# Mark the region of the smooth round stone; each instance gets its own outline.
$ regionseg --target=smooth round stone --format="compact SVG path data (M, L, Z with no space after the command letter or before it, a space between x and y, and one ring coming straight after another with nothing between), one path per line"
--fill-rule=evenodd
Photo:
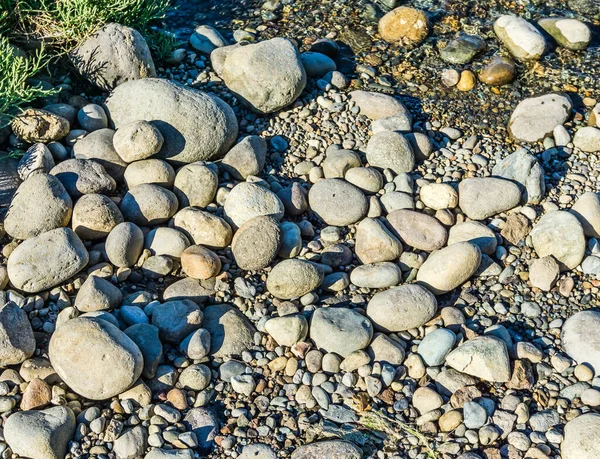
M477 403L472 401L465 402L463 409L464 423L467 428L473 429L477 429L483 426L487 421L488 416L486 410L482 406Z
M258 176L262 171L266 162L267 144L263 138L255 135L244 137L244 138L231 149L224 157L220 165L224 169L234 177L239 180L245 180L249 176Z
M153 378L156 374L158 366L163 356L163 347L160 341L157 327L149 324L143 310L136 306L125 306L120 309L122 317L124 311L137 311L138 317L142 317L147 321L137 323L124 330L125 334L131 338L139 347L144 359L144 367L142 373L143 378Z
M368 210L368 202L366 197L361 190L349 183L340 179L325 179L319 181L311 187L308 197L310 207L326 224L334 226L346 226L355 223L366 215Z
M228 223L223 219L211 213L192 207L188 207L179 211L174 217L174 227L184 232L193 243L198 245L202 245L214 250L224 248L230 244L233 234L232 230Z
M482 69L479 74L479 79L481 82L490 86L502 86L511 83L515 78L517 70L514 62L509 58L502 56L494 56Z
M407 284L376 293L369 302L367 308L367 315L371 320L377 329L387 332L397 332L417 328L428 322L435 314L437 310L437 301L433 294L419 285L413 284Z
M180 345L180 349L188 358L196 360L198 359L202 359L208 355L210 351L211 335L206 329L198 329L185 338Z
M600 326L600 313L588 310L579 312L570 317L563 325L561 337L563 348L568 355L580 364L587 364L594 369L595 374L600 374L600 340L599 336Z
M600 151L600 129L592 126L585 126L578 129L575 134L573 138L573 142L574 146L584 152L592 153Z
M549 212L540 218L532 230L530 234L533 246L538 256L541 257L552 255L559 263L561 271L571 270L578 266L583 259L586 247L585 238L582 226L574 215L566 211L557 210Z
M290 216L297 216L302 214L308 209L307 192L298 182L294 182L289 186L278 191L277 195L283 203L285 208L285 213Z
M291 455L291 459L361 459L363 456L363 452L359 447L348 441L335 439L333 440L320 441L303 445L295 449Z
M456 336L451 330L440 328L426 335L418 346L418 350L417 351L427 366L438 366L443 364L447 355L451 350L455 344Z
M211 376L211 372L209 368L202 364L193 364L184 369L181 373L178 380L178 384L182 389L200 391L206 388L210 384Z
M551 93L536 97L527 98L520 102L513 112L509 120L508 127L509 132L515 139L526 142L536 142L552 135L556 126L564 124L570 116L573 105L571 100L567 95L562 94Z
M416 161L421 162L429 158L434 150L432 142L428 136L422 133L415 132L406 134L406 137L409 141L414 152Z
M172 166L165 161L158 159L148 159L130 163L125 170L124 175L124 180L128 188L130 189L143 184L152 184L167 188L173 188L176 175Z
M196 50L209 55L215 49L221 47L228 46L228 42L217 30L210 26L202 25L197 27L192 35L190 36L189 41L190 45Z
M123 161L114 148L113 140L115 131L107 128L92 132L77 140L73 146L73 154L76 159L93 160L101 164L109 175L118 182L122 181L127 163Z
M159 227L151 230L146 234L144 242L144 247L150 251L153 256L166 255L179 260L183 251L187 249L191 244L186 235L177 229L166 227Z
M263 443L245 445L241 453L238 457L238 459L277 459L277 456L274 450L269 446Z
M430 252L436 250L441 249L446 243L448 236L448 232L440 222L435 218L423 213L406 209L401 209L394 211L387 215L387 220L394 232L398 235L402 242L416 249Z
M323 272L313 264L307 261L298 259L290 259L282 261L275 265L269 274L266 282L267 290L276 297L282 299L287 299L298 298L312 291L321 285L323 278Z
M390 116L399 115L410 116L410 112L406 108L400 101L389 95L376 92L357 90L349 93L350 100L360 109L360 114L364 115L373 121Z
M407 112L381 118L374 120L371 124L371 129L374 135L375 134L386 131L410 132L412 128L412 117L408 111Z
M231 246L232 253L237 264L241 269L253 271L259 270L265 268L274 260L278 253L282 244L282 231L278 222L275 218L268 216L259 216L246 221L236 232L233 238Z
M217 192L218 184L218 174L213 168L201 163L193 163L184 166L178 170L174 181L173 190L179 201L180 207L186 207L191 206L203 208L209 205L213 200Z
M486 44L483 39L475 35L462 34L459 37L448 42L446 46L440 50L440 57L446 62L452 64L465 64L470 62L479 53L486 49Z
M265 330L279 345L284 346L291 347L297 343L305 340L308 333L308 323L306 319L303 315L288 315L281 317L275 317L268 320L265 324Z
M121 210L126 221L130 221L141 226L154 226L165 222L176 213L178 206L178 202L176 196L170 191L157 185L151 184L142 184L130 189L125 195L121 203Z
M466 222L460 223L450 228L447 244L449 246L459 242L470 242L478 246L483 254L492 255L495 253L497 245L497 240L493 231L487 226L481 223L473 221L468 221Z
M459 242L430 254L417 273L417 282L424 286L434 294L439 295L446 293L461 285L469 279L477 270L481 261L481 250L475 245L468 242Z
M123 160L128 163L146 159L158 153L161 149L165 140L158 128L150 122L141 120L128 123L123 125L117 130L113 139L114 146L116 151Z
M428 20L424 12L418 9L403 6L394 9L386 14L379 20L378 27L379 34L383 40L391 43L412 44L417 44L422 42L427 36L429 32Z
M259 216L270 216L279 221L283 216L284 212L284 208L283 204L276 194L269 190L255 183L247 182L242 182L234 187L227 196L224 207L225 214L235 227L239 227L252 218Z
M167 302L155 306L152 310L152 318L151 323L159 329L160 336L162 340L170 343L177 344L181 343L188 335L201 327L203 314L198 305L192 301L188 300L176 300Z
M433 410L439 409L443 404L443 399L437 392L432 389L428 387L418 387L413 394L412 402L414 407L420 414L424 414L429 412Z
M123 215L115 203L109 198L100 194L88 194L81 197L74 205L72 219L72 227L76 234L83 240L92 240L104 238L111 232L114 227L123 222Z
M56 177L63 185L69 194L73 197L78 197L82 195L95 193L102 194L111 194L116 188L116 182L106 171L102 165L92 160L74 159L69 159L56 165L49 173Z
M382 221L376 219L366 218L359 223L357 227L355 239L355 253L358 259L364 264L387 261L391 261L399 258L403 250L402 244L387 228Z
M77 114L77 120L81 128L89 132L108 127L108 119L105 111L100 105L94 104L89 104L82 107Z
M205 280L217 276L221 270L221 262L219 256L211 250L199 245L193 245L184 250L181 255L181 263L182 269L190 278Z
M454 188L448 184L436 183L423 186L420 191L419 197L425 206L435 210L452 209L458 205L458 194Z
M583 228L585 236L589 237L600 238L600 195L597 193L591 192L587 192L579 197L571 209L571 213L575 215L581 224Z
M404 172L410 172L414 169L415 163L415 156L410 143L405 136L398 132L390 131L384 131L373 135L369 140L367 145L366 154L367 160L370 166L384 169L389 168L397 174Z
M49 357L53 367L64 382L75 392L87 398L94 400L103 400L117 395L131 387L140 376L143 368L143 356L136 344L124 333L115 326L106 321L97 319L77 318L66 322L56 329L50 341L49 348Z
M564 438L561 444L560 454L563 459L594 459L600 456L600 444L596 441L598 433L600 432L600 415L593 413L587 413L574 418L566 424L564 430Z
M382 262L358 266L351 271L350 276L350 280L352 284L358 287L381 289L391 287L400 284L402 281L402 273L399 267L395 263L387 262Z
M563 47L573 50L583 50L588 47L592 39L592 33L588 26L583 22L576 19L570 18L552 17L554 18L544 18L539 20L538 24L556 40Z
M302 249L302 238L301 229L294 222L281 222L281 229L282 235L281 242L281 246L277 255L281 258L293 258L299 255Z
M521 200L521 192L518 186L511 181L498 178L488 177L483 178L471 178L461 181L459 185L459 204L461 209L470 219L477 220L482 220L513 208L517 206Z
M142 252L144 243L144 236L142 231L136 224L129 222L123 222L114 227L109 234L106 240L105 249L108 258L113 265L120 267L127 268L133 266L138 260Z
M346 245L340 244L334 244L325 248L321 253L321 263L332 267L343 266L347 265L351 263L353 257L353 253Z
M356 351L364 349L369 345L373 335L373 327L369 319L351 309L340 307L324 307L316 310L313 314L310 323L310 338L315 344L317 348L323 351L336 353L342 357L346 357Z
M336 64L331 58L324 54L318 52L308 51L300 54L300 59L309 77L319 77L323 76L329 72L336 70Z
M336 150L328 153L322 164L323 171L325 178L331 179L332 178L344 178L346 172L354 168L362 166L360 156L355 152L351 150Z
M8 302L0 308L0 342L3 343L0 349L0 365L3 367L20 364L33 355L36 348L36 341L26 312L13 302Z
M519 59L528 60L539 60L546 50L546 42L542 34L530 23L523 18L511 15L503 15L496 20L493 27L494 31L502 43L508 48L512 55Z
M388 192L381 196L380 201L381 207L383 208L384 212L388 214L397 210L406 209L410 210L414 209L414 203L411 195L407 193L396 191L391 191L393 192Z

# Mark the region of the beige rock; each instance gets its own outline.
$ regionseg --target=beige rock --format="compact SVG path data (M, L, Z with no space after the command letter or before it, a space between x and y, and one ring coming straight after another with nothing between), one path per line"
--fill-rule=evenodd
M216 276L221 271L221 262L218 255L212 251L200 245L193 245L184 250L181 255L181 265L184 272L190 277L196 279L208 279Z
M429 32L428 20L423 11L417 9L406 7L400 7L391 11L382 17L379 22L378 29L380 35L385 41L393 43L399 42L405 44L419 44L426 38Z

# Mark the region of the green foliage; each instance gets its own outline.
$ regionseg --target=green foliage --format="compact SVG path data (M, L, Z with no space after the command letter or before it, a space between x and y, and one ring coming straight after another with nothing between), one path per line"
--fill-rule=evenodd
M163 30L151 28L145 32L145 37L150 48L152 55L159 60L165 60L171 53L175 49L181 44L172 33Z

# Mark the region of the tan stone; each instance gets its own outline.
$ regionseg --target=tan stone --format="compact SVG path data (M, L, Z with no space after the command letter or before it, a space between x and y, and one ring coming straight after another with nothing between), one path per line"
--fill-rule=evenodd
M429 32L428 20L423 11L417 9L406 7L400 7L391 11L380 19L378 27L379 33L383 40L393 43L416 44L421 43L427 36Z

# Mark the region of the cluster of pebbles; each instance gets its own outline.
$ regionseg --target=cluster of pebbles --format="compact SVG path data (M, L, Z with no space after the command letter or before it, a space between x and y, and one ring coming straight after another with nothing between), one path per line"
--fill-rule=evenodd
M204 24L160 67L155 67L143 38L133 29L111 23L78 49L79 73L110 94L106 99L69 95L70 79L62 78L62 99L20 113L2 145L27 150L20 160L2 162L3 240L0 274L0 400L2 457L56 458L185 459L200 457L331 459L447 457L465 459L533 458L596 459L600 454L595 438L600 432L600 313L596 312L600 282L600 204L597 155L600 150L600 105L589 104L585 118L573 113L574 99L558 91L524 99L514 107L505 131L513 140L507 149L504 136L467 134L458 126L422 120L412 104L385 93L359 89L349 75L338 70L340 51L334 35L320 37L302 54L294 41L281 37L256 41L254 32L237 30L234 46L215 29ZM501 16L494 25L499 39L516 59L540 58L547 39L530 23L516 16ZM424 11L401 7L383 17L378 30L383 40L415 46L431 32ZM559 44L589 42L582 21L543 19L540 24ZM88 74L84 60L106 55L107 64ZM464 35L445 52L472 47L476 40ZM262 12L273 21L281 4L267 1Z

